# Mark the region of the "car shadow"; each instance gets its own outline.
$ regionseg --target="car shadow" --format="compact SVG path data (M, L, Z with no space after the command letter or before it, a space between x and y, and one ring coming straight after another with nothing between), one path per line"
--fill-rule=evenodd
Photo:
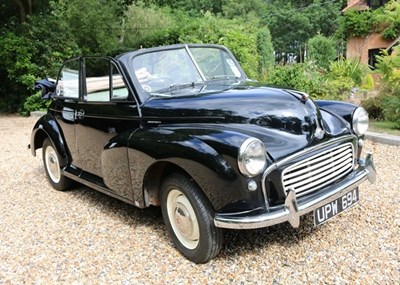
M101 208L102 213L106 215L116 217L123 223L130 226L145 225L150 225L158 228L164 226L160 208L151 206L147 208L141 209L93 189L82 185L80 185L66 192L73 197L81 200L88 204L89 207L96 207Z
M277 245L279 246L290 247L300 242L314 232L320 229L313 227L313 217L311 213L301 217L300 227L294 228L288 223L279 224L267 228L244 230L224 230L224 242L222 250L216 259L223 259L238 254L240 255ZM152 207L141 209L85 186L79 186L76 188L65 193L73 197L85 201L89 206L96 207L101 207L103 214L119 219L122 223L131 227L148 226L152 228L156 234L160 237L159 241L164 240L166 244L173 245L171 240L164 225L160 207Z
M261 249L268 249L269 247L278 246L286 248L289 248L299 243L304 240L315 232L320 230L319 228L315 228L313 222L313 217L312 212L301 217L300 225L298 228L294 228L287 222L265 228L244 230L226 230L224 237L224 246L217 258L225 258L235 254L244 254L253 252L257 252Z

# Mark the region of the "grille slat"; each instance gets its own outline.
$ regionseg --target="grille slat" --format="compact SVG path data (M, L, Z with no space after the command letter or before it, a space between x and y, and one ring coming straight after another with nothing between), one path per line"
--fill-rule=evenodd
M352 149L347 149L345 150L339 149L336 150L329 153L324 153L320 154L315 157L310 158L298 164L296 164L290 167L290 170L291 172L296 170L297 169L304 167L305 164L311 161L311 163L317 163L317 162L326 160L328 158L339 155L343 156L347 154L351 154L352 156Z
M309 173L310 176L311 171L316 171L316 173L323 171L332 166L332 164L334 165L336 159L336 164L341 162L347 159L352 159L352 154L350 153L345 153L345 154L341 156L333 157L328 158L321 162L294 172L292 170L290 174L285 175L284 179L287 180L293 177L300 177L305 173Z
M300 191L304 188L311 184L313 185L317 183L319 182L317 181L324 182L328 180L332 177L332 174L336 174L336 171L341 172L345 169L352 166L351 162L345 161L345 162L330 169L329 173L331 174L327 176L325 172L321 173L318 175L312 176L295 184L288 184L288 187L296 189Z
M313 181L319 179L317 178L325 176L327 171L333 171L341 169L341 168L347 166L345 165L349 163L352 164L352 158L348 157L346 158L345 156L345 160L341 160L339 165L334 165L330 164L325 166L321 168L316 169L314 172L309 172L304 175L300 175L294 178L289 180L285 180L285 181L288 186L295 187L295 188L299 185L306 184ZM293 183L298 182L299 180L300 182L294 185L293 184Z
M285 192L290 189L294 190L299 197L333 183L344 176L351 171L354 165L354 151L352 143L348 143L318 154L310 158L288 167L282 172L282 181Z

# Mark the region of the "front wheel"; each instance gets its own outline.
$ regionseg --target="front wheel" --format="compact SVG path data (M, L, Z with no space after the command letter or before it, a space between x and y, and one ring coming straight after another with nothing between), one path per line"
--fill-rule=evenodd
M46 173L47 178L54 189L62 191L68 189L73 185L73 181L67 177L63 176L61 172L60 159L59 155L57 151L50 140L50 139L46 138L43 143L42 150L43 160L44 166Z
M186 176L181 174L176 173L168 177L164 182L162 186L161 199L161 205L164 221L169 232L175 244L180 252L188 259L196 263L203 263L207 262L218 254L222 246L223 234L222 229L215 227L213 219L214 211L209 202L196 184Z

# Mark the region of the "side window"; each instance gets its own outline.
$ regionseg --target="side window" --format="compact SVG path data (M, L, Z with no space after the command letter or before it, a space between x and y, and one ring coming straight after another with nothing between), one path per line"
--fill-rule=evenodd
M126 100L128 97L128 91L121 75L113 62L106 58L85 58L85 68L86 72L85 77L85 85L86 89L84 92L84 100L89 101L106 102L114 100Z
M65 62L62 68L58 79L57 90L57 95L59 96L73 98L79 98L79 59L73 59Z

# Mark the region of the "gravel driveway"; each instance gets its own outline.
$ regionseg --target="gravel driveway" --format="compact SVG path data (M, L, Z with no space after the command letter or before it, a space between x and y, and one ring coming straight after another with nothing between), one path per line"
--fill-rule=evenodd
M53 191L45 177L40 150L34 158L27 149L31 130L37 118L26 118L0 115L0 284L228 284L399 284L400 276L400 148L367 142L366 149L374 152L378 173L377 183L373 185L366 183L361 188L361 200L356 207L317 228L313 228L311 215L307 215L297 230L285 224L259 230L239 231L227 231L225 246L219 255L208 264L196 265L183 258L174 247L164 227L160 210L156 208L141 210L82 186L66 192Z

